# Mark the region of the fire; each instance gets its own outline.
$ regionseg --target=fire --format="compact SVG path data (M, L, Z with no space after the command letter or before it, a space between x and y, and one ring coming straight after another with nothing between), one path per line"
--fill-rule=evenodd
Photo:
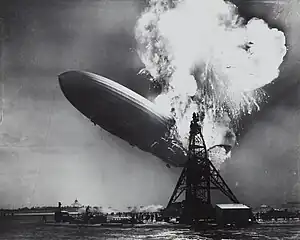
M261 87L273 81L279 74L279 67L287 51L285 44L285 37L284 33L274 28L270 29L268 25L263 20L254 18L247 22L237 14L236 5L220 0L150 0L148 6L138 21L136 27L136 38L138 42L138 53L145 66L145 70L152 76L152 80L161 83L164 87L164 92L154 101L167 112L171 112L176 120L179 139L186 145L192 112L197 111L204 111L206 115L204 122L204 134L208 147L223 142L226 132L230 131L230 121L239 117L241 113L250 113L255 108L259 109L259 104L264 100L266 96Z

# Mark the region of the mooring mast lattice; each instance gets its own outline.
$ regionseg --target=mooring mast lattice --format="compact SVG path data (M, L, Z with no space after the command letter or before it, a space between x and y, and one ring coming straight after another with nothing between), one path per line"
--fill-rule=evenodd
M212 163L209 159L208 153L202 132L202 123L204 118L204 114L201 115L194 113L190 126L190 130L188 154L188 161L183 169L172 195L168 204L167 208L170 207L185 191L185 199L183 202L183 216L190 221L194 221L201 218L209 218L209 209L212 207L211 202L211 190L216 189L220 191L234 203L240 203ZM227 145L223 145L225 149Z

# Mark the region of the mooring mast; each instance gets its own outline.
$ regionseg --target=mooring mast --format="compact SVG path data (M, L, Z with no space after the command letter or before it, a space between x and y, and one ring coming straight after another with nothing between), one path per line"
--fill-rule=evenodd
M181 222L189 224L200 220L201 219L209 219L213 217L213 208L211 202L211 190L216 189L220 191L224 194L234 203L239 203L238 199L235 196L223 179L208 157L208 150L206 147L202 131L202 125L204 118L204 114L201 115L194 113L190 126L190 130L188 154L188 160L182 172L175 188L168 204L167 209L185 192L185 199L182 203L181 208ZM231 147L226 145L217 145L225 148L226 151L230 151Z

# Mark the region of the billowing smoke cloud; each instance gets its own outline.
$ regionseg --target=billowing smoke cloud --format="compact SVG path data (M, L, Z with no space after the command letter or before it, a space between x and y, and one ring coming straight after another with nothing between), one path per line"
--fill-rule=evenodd
M164 85L164 93L154 100L167 112L172 112L177 122L177 131L180 139L186 146L192 111L204 111L206 115L204 122L204 133L208 147L225 142L234 144L235 137L230 127L231 120L236 119L242 113L250 113L255 106L259 110L259 103L265 99L265 93L260 88L278 77L280 65L286 53L284 33L276 29L270 29L266 23L262 20L254 18L246 23L237 13L236 8L233 4L219 0L175 0L171 1L165 0L150 0L149 5L139 20L136 26L136 37L139 43L139 55L145 65L146 72L150 73L154 80Z
M135 207L133 210L133 212L158 212L164 208L162 205L151 205L147 206Z

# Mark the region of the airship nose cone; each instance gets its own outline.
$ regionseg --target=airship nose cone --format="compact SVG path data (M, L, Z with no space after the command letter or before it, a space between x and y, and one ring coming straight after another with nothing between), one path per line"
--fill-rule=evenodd
M67 79L68 72L63 72L65 73L62 73L58 75L59 82L61 89L65 84L65 83L68 78Z
M76 72L74 71L69 71L67 72L61 73L59 76L58 74L59 84L64 93L66 91L68 87L69 87L75 83L74 78L75 76L76 78Z
M74 105L78 104L79 97L85 95L86 85L88 82L84 80L83 76L80 72L74 71L70 71L62 73L58 76L58 78L60 87L63 93L68 100Z

